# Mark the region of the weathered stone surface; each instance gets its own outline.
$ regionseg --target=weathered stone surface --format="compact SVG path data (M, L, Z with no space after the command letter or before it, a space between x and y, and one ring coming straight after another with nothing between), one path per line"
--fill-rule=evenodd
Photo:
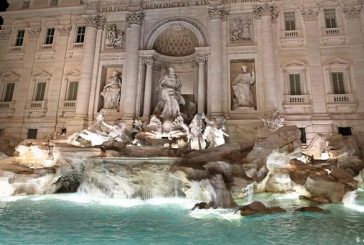
M310 192L312 196L311 197L313 198L318 197L322 197L328 200L333 203L337 203L341 202L345 194L345 185L341 183L333 181L329 179L325 176L318 176L310 175L307 179L305 186L308 192Z
M303 151L306 155L311 156L313 156L314 159L320 159L321 157L321 152L322 154L325 150L327 146L327 136L320 134L316 134L314 138L312 140L309 146Z
M239 209L241 216L247 216L260 214L279 213L285 212L287 211L279 207L266 207L263 203L255 201L255 202L245 206L239 207Z
M325 210L319 207L315 206L310 206L312 207L302 207L294 210L297 212L324 212Z

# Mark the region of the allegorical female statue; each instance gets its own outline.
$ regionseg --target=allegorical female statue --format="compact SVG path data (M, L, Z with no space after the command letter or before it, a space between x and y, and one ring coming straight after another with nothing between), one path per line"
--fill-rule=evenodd
M241 73L232 81L232 87L234 94L235 97L234 102L234 107L255 107L251 87L254 85L255 81L255 76L254 69L251 73L247 71L247 67L246 65L242 65L241 69Z
M179 115L180 111L180 105L184 105L185 101L181 94L181 90L182 84L181 82L175 73L175 67L168 67L168 74L162 77L159 82L159 87L160 91L159 100L156 108L155 109L154 114L158 115L164 119L174 119Z
M100 95L104 98L104 102L103 109L118 109L119 107L120 100L121 94L121 86L122 82L120 77L120 73L116 71L113 71L112 76L106 83Z

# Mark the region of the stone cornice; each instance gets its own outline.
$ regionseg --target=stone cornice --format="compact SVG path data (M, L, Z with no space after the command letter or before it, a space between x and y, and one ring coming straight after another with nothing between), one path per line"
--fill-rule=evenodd
M144 18L144 13L141 11L129 11L126 16L126 20L129 27L132 25L142 25Z
M319 10L320 9L312 8L304 8L306 9L302 9L301 13L304 19L304 21L316 21L318 20Z
M213 5L208 7L208 15L210 20L218 19L222 20L225 19L226 15L228 14L226 10L225 10L223 5Z
M276 19L277 15L278 16L276 7L274 4L270 3L264 3L263 5L259 5L254 7L253 11L254 15L256 18L260 18L263 16L270 16L273 18L271 19Z
M95 15L89 15L83 16L84 20L85 20L86 26L91 27L93 27L97 29L103 29L105 27L106 19L105 17L98 14L93 14Z
M362 8L362 6L353 6L349 7L343 7L342 10L346 18L350 19L354 18L358 18L360 15Z

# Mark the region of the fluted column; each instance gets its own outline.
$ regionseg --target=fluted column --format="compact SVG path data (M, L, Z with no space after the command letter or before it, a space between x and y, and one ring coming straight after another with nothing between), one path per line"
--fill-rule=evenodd
M362 6L352 6L350 7L344 7L343 10L347 23L347 32L349 37L352 56L354 73L355 85L355 91L351 90L354 92L355 96L359 103L359 107L358 108L359 112L364 112L364 96L361 95L362 91L364 91L364 83L362 82L364 79L364 56L363 39L362 32L357 31L361 29L360 15L362 10Z
M143 114L143 118L149 118L151 111L151 106L152 100L151 102L152 92L152 75L153 59L150 57L143 59L143 61L146 66L145 84L144 95Z
M87 24L84 43L84 51L81 68L81 72L78 90L77 98L76 113L76 117L86 118L88 113L89 101L91 90L91 83L94 64L94 60L96 43L97 29L103 29L106 21L104 17L97 14L95 15L90 15L85 17L86 24Z
M202 56L198 56L196 60L198 64L198 112L200 113L205 112L205 64L207 60L207 57Z
M210 20L209 30L210 42L211 54L210 52L208 75L208 98L209 96L208 105L208 114L213 116L217 116L223 114L223 107L222 88L223 84L222 73L223 62L222 57L222 18L224 18L226 13L222 5L214 6L208 6L208 13Z
M123 118L127 119L131 119L135 118L136 108L136 104L138 84L139 60L139 55L140 31L144 14L140 11L132 11L127 14L126 20L128 24L127 38L126 55L126 76L125 87L124 89L125 93L123 107Z
M275 9L274 5L266 3L266 4L259 6L254 9L254 13L257 18L261 18L262 32L262 60L264 88L265 106L265 110L268 111L277 110L276 90L277 82L276 84L275 64L275 60L273 40L272 25L272 20L275 16Z

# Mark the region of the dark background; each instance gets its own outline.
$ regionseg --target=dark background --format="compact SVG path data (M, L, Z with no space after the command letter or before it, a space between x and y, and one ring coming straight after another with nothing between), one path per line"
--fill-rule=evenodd
M6 11L6 9L7 9L9 5L7 1L8 0L0 0L0 12ZM3 19L0 15L0 28L3 23Z

